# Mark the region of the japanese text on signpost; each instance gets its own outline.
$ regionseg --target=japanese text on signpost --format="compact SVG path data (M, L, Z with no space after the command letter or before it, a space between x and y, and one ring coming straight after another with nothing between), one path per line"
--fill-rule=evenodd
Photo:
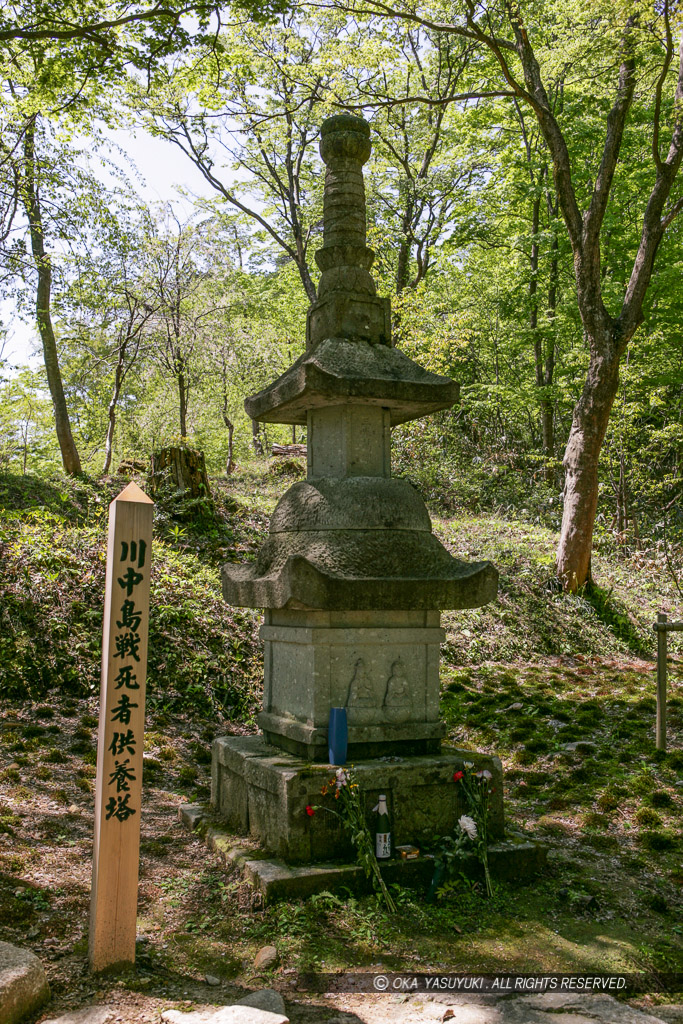
M97 971L134 961L135 951L143 754L153 503L133 482L116 497L110 506L103 636L101 700L99 727L89 951L91 968Z

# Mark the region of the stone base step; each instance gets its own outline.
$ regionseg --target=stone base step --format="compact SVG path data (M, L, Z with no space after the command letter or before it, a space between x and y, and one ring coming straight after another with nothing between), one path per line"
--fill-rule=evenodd
M236 836L218 822L209 810L195 805L183 805L179 811L179 817L190 828L201 828L205 833L207 844L221 859L226 867L238 869L245 880L262 893L264 902L269 903L280 900L306 898L317 893L345 888L359 893L372 891L372 882L355 863L323 863L303 865L288 865L284 861L266 856L243 837ZM530 880L546 865L547 847L515 835L489 844L488 856L491 875L494 880L526 882ZM405 887L428 888L434 872L434 859L428 855L412 860L392 859L381 864L382 874L388 885L396 883ZM461 855L463 873L470 877L483 876L481 866L474 854L466 853Z

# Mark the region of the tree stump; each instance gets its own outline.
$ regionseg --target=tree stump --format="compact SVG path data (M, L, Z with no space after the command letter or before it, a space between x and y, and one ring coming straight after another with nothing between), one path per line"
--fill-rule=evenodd
M153 496L161 490L174 489L189 493L194 498L202 497L211 498L211 492L205 465L205 457L203 452L184 446L166 446L153 453L151 462L150 485Z

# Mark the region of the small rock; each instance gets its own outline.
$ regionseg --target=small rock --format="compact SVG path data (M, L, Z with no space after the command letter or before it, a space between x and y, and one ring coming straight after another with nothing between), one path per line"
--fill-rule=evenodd
M80 815L81 809L75 804L73 804L68 807L68 814L73 815Z
M254 960L254 967L257 969L266 969L274 965L278 959L278 953L276 947L272 945L268 945L261 948L258 952Z
M49 998L50 992L44 969L38 957L30 951L5 942L0 942L0 1020L9 1024L13 1024L27 1016L35 1014L42 1004Z
M204 812L200 805L184 804L178 808L178 816L180 821L192 830L196 829L201 822L204 816Z
M204 978L206 984L213 986L220 986L220 979L214 975L206 974Z
M275 1014L285 1015L286 1012L284 1000L279 992L271 988L267 988L250 993L250 994L244 998L238 1001L237 1005L254 1007Z
M59 940L54 937L49 937L44 940L43 945L46 947L57 947L59 944Z
M505 711L518 711L523 709L523 704L520 702L516 702L503 709Z

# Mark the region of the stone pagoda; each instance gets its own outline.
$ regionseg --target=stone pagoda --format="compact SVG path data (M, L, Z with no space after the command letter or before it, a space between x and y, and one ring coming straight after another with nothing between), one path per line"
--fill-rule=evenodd
M306 425L308 458L307 479L290 486L273 512L269 537L253 563L223 566L223 597L232 605L264 609L265 672L263 709L258 718L263 737L222 737L214 743L212 801L231 822L259 837L265 848L291 862L340 856L339 834L304 814L306 802L320 801L320 782L329 776L327 727L331 707L347 707L349 756L370 804L380 790L387 793L396 842L410 842L451 829L461 809L452 780L453 771L467 755L500 777L499 759L440 749L444 729L439 717L440 609L478 608L497 594L497 570L488 562L467 563L453 558L433 534L425 503L409 481L391 477L391 427L451 406L459 397L456 382L422 368L392 345L389 300L377 296L370 270L374 253L367 247L363 166L371 152L368 123L344 113L322 123L320 150L326 169L324 196L324 241L315 258L322 273L317 298L308 312L306 351L280 378L244 403L249 416L258 421ZM498 786L492 813L494 835L502 833L502 786Z

